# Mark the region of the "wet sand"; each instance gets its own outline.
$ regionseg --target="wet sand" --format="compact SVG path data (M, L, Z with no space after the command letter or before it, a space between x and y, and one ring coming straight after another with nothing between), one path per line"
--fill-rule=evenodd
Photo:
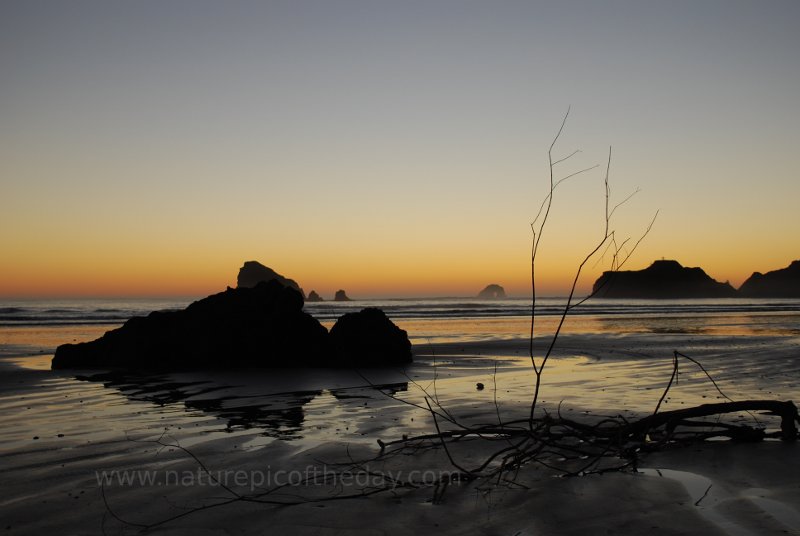
M49 355L0 362L0 416L3 432L0 448L3 522L8 534L40 534L57 530L62 534L135 533L138 529L119 521L148 524L200 507L207 508L150 530L155 534L261 534L405 534L435 531L442 534L693 534L797 534L800 499L799 446L771 440L757 444L704 444L647 455L640 465L649 470L560 479L544 466L530 465L517 475L515 486L499 487L482 483L452 484L434 505L434 489L394 490L363 498L317 502L289 507L238 501L223 505L234 496L222 487L204 480L198 462L175 444L188 449L213 473L224 479L234 492L247 495L261 492L291 477L336 467L335 463L376 457L378 443L435 431L429 413L405 402L423 403L427 392L464 423L496 422L526 415L533 379L523 339L417 345L414 365L404 370L366 370L361 373L326 370L204 372L139 376L47 370ZM725 393L734 399L765 398L800 399L800 346L796 337L642 334L615 337L579 333L565 336L545 375L541 410L569 412L570 417L591 420L603 415L639 416L651 412L670 375L673 348L700 359ZM715 400L720 396L697 369L686 362L664 410ZM393 476L419 471L418 479L453 470L441 449L427 449L412 456L396 457L377 469ZM314 485L291 486L269 494L272 499L330 497L368 488L370 482L318 482ZM467 441L456 455L466 465L476 462L494 445ZM775 419L759 417L767 428L778 427ZM123 474L140 480L122 483Z

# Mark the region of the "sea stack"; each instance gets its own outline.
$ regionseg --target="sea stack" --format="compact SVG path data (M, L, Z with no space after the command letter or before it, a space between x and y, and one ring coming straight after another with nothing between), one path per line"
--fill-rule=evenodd
M303 298L298 290L272 281L258 283L255 287L231 288L193 303L183 310L151 313L145 317L132 317L121 327L107 332L100 338L90 342L62 345L57 348L52 363L52 369L119 368L134 370L184 370L247 367L274 367L329 366L328 331L315 319L303 311Z
M352 300L347 296L347 295L345 291L340 289L341 290L337 290L335 294L334 301L339 302L347 302Z
M306 302L320 302L324 301L322 297L314 290L312 290L306 298Z
M608 298L653 299L720 298L737 296L736 290L728 283L721 283L714 280L698 267L684 267L676 260L657 260L645 269L637 271L607 271L594 283L593 291L597 297Z
M237 288L254 287L261 282L266 282L274 280L278 282L283 286L295 289L305 298L305 295L302 289L296 281L285 277L266 266L256 261L246 261L239 271L237 278Z
M506 295L505 291L503 287L497 284L489 284L478 294L478 298L485 299L505 299Z

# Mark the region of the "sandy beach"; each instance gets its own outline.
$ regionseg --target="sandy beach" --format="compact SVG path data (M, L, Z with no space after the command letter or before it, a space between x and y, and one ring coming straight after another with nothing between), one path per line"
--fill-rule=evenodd
M444 534L695 534L797 534L800 498L799 446L774 440L751 444L712 442L643 455L638 470L564 478L538 463L525 466L507 486L486 482L452 483L444 490L423 484L453 469L441 447L424 448L413 454L374 460L380 452L378 443L435 432L430 413L414 405L435 399L463 424L496 423L526 416L533 378L524 338L416 345L414 364L404 370L275 370L139 375L49 370L49 355L3 360L0 405L4 525L8 534L40 534L57 529L64 534L128 534L152 524L149 534L257 534L266 532L301 534L407 534L433 531ZM605 415L642 416L651 413L672 371L671 352L677 347L701 361L726 395L735 399L798 399L800 364L798 338L791 335L740 336L641 333L633 335L566 334L546 372L541 409L592 422ZM720 399L702 372L683 362L678 380L665 401L664 410ZM477 464L497 443L469 439L453 448L458 463ZM386 478L415 480L418 488L399 487L366 497L342 498L374 489L365 468L385 486ZM758 415L767 430L778 428L777 419ZM752 422L753 415L733 415L728 419ZM284 507L272 502L306 502Z

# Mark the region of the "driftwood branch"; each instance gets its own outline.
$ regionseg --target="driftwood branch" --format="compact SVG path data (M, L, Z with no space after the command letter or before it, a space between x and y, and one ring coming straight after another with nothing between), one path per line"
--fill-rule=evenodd
M688 419L712 416L738 412L765 411L781 417L781 438L787 441L793 441L797 439L798 431L796 425L798 421L798 410L794 403L790 401L759 400L741 401L705 404L694 407L657 413L643 418L627 426L623 431L626 436L642 437L653 429L664 426L670 431ZM705 423L706 426L714 423Z

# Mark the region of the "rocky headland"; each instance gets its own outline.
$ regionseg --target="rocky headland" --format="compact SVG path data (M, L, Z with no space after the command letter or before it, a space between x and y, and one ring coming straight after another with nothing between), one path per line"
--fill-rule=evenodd
M739 292L743 297L758 298L795 298L800 297L800 260L795 260L788 267L768 272L764 274L755 271L740 287Z
M709 298L737 297L737 291L728 283L720 283L709 276L700 267L684 267L676 260L657 260L646 269L635 271L606 271L594 283L593 292L598 298L658 299Z
M723 298L730 297L753 298L800 298L800 260L793 261L788 267L764 273L754 272L737 290L728 283L720 283L709 276L700 268L692 268L684 267L676 260L659 260L654 262L646 269L634 271L607 271L593 284L593 292L597 297L608 298L632 298L647 299L674 298L678 299L695 298Z

